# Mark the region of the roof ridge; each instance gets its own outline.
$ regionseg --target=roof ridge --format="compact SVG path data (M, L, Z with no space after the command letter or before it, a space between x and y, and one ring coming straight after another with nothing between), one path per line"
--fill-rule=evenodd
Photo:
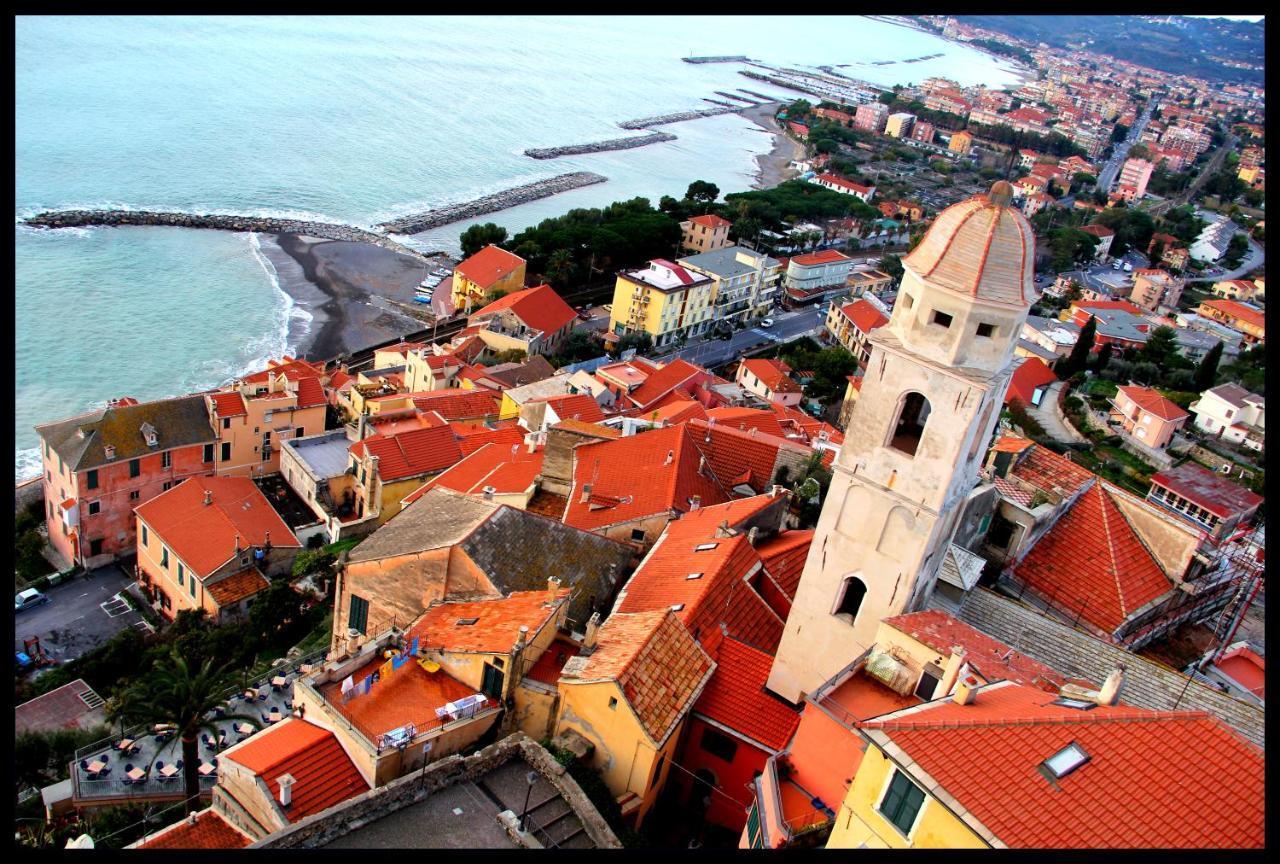
M1146 723L1179 720L1216 720L1209 712L1201 710L1170 711L1150 709L1137 709L1132 713L1093 715L1089 712L1080 712L1081 716L1076 717L1059 714L1044 717L964 718L877 721L873 719L859 722L857 727L890 731L904 731L937 728L992 728L1014 726L1073 725L1095 725L1129 723ZM929 712L925 711L909 716L925 718ZM1079 709L1064 708L1063 711L1075 711Z

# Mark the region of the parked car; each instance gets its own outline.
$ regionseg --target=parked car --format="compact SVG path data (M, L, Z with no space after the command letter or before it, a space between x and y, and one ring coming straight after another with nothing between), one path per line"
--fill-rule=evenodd
M576 310L579 318L583 320L589 321L592 317L589 308L585 307L581 307Z
M35 589L27 589L15 595L15 613L29 608L50 602L50 597Z
M774 324L774 319L766 317L759 322L759 326L763 328L771 328Z
M613 308L611 304L607 304L600 307L607 313L612 313L612 308Z

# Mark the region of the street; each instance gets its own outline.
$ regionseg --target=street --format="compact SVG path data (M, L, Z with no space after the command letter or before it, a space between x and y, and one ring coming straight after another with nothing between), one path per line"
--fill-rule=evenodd
M785 342L820 329L825 320L827 305L823 303L794 312L777 312L771 316L774 323L770 328L753 327L734 332L729 340L714 338L694 338L678 350L667 349L650 355L656 360L667 361L678 357L705 368L718 366L738 357L745 351L773 342L778 343Z
M1144 131L1156 105L1154 101L1149 101L1147 106L1140 118L1129 132L1126 138L1114 148L1112 157L1104 166L1098 175L1098 189L1109 190L1118 172L1123 165L1130 147L1135 143Z
M1249 249L1239 268L1215 275L1196 277L1187 279L1188 282L1215 282L1228 281L1241 278L1246 274L1260 267L1263 263L1265 256L1263 247L1246 234Z
M109 565L94 571L89 578L78 578L45 590L51 602L16 614L15 627L15 652L23 650L23 640L34 636L39 638L41 646L48 655L62 662L67 662L106 642L114 635L129 626L148 631L149 627L139 614L117 595L133 585L133 581L119 565Z

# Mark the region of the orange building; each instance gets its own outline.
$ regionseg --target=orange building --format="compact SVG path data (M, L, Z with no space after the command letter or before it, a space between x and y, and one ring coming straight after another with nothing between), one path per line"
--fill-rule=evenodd
M1119 420L1124 430L1144 445L1153 449L1163 449L1171 440L1174 433L1185 425L1190 416L1188 412L1169 400L1153 389L1131 385L1118 387L1116 396L1112 401L1111 418Z
M458 264L453 272L453 305L456 310L467 312L483 306L498 292L508 293L523 288L526 272L526 262L521 258L495 245L491 244Z
M730 221L715 215L707 214L692 217L681 223L682 235L682 247L685 251L693 253L703 253L730 246L728 232L732 225Z
M1265 343L1265 316L1262 311L1233 300L1208 300L1201 303L1197 311L1200 315L1215 321L1219 321L1242 333L1244 344L1249 345Z
M271 361L267 369L240 380L218 392L206 394L209 413L218 436L217 471L218 476L259 476L280 472L279 454L282 441L324 432L327 398L322 383L323 365L286 357L280 362Z

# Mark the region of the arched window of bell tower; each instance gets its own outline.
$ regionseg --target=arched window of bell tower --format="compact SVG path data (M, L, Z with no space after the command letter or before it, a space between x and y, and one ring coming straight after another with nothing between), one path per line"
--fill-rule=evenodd
M911 391L906 394L901 403L895 423L891 428L889 446L909 456L914 456L916 452L931 410L930 402L919 392Z
M849 576L842 581L834 610L832 614L845 619L848 623L853 624L867 591L867 585L857 576Z

